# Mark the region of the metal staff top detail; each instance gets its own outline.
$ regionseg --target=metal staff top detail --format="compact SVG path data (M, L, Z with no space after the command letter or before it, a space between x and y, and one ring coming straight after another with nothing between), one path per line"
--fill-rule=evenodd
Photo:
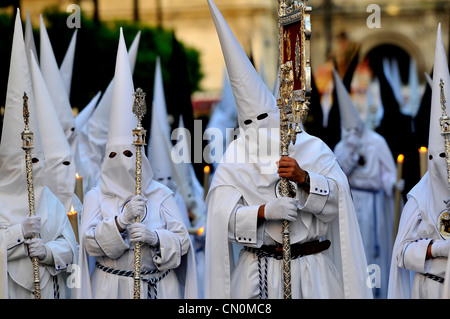
M288 148L291 142L295 144L298 133L302 132L301 126L307 115L311 88L310 43L311 28L310 17L311 8L306 6L304 0L301 4L296 1L279 0L278 15L280 80L279 97L276 101L280 111L280 156L289 156ZM283 252L283 267L284 299L291 299L291 276L290 261L291 257L289 227L288 221L284 221L282 226ZM279 194L283 197L294 197L296 193L295 187L285 178L281 178Z
M132 108L132 112L136 115L138 121L137 126L133 131L133 145L135 145L139 154L137 154L136 159L137 168L136 171L136 195L139 195L141 192L141 176L140 157L141 147L145 145L146 131L142 126L142 119L146 113L147 109L145 99L146 93L139 87L133 95L134 99Z
M146 145L145 141L146 131L142 126L142 119L146 112L145 94L139 87L133 95L134 99L132 107L132 111L136 116L138 121L137 126L133 131L133 143L136 147L136 171L135 176L136 180L135 189L135 195L141 195L142 165L142 146ZM134 249L134 299L140 299L140 279L141 257L141 242L135 242ZM138 217L135 222L140 222Z
M440 101L442 112L442 116L440 119L441 133L444 137L445 141L445 150L447 166L447 180L450 188L450 119L447 114L446 109L446 97L444 87L444 83L442 79L440 79Z
M25 152L26 170L28 191L29 213L30 217L35 215L35 208L34 187L32 171L31 151L34 147L34 139L33 141L34 134L30 131L29 126L29 120L28 97L25 91L24 93L23 100L23 115L25 127L23 133L22 131L21 136L23 143L22 148ZM37 257L32 257L31 259L32 261L34 288L33 294L35 295L35 299L41 299L40 278L39 262Z

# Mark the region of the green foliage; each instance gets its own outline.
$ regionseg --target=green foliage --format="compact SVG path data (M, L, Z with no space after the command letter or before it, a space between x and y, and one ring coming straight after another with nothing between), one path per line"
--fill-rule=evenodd
M141 87L147 94L147 104L150 108L153 94L153 88L155 64L157 56L161 57L164 85L170 88L177 79L168 72L171 61L173 35L172 31L126 21L118 21L96 24L90 19L81 15L81 26L78 30L70 100L73 107L77 107L80 111L99 90L104 91L113 77L120 30L122 26L127 47L129 47L139 31L141 31L141 35L136 64L133 78L135 87ZM69 14L65 12L61 12L56 8L48 8L42 13L58 65L61 64L75 29L71 29L67 27L66 21ZM13 30L14 19L5 15L0 15L0 31L3 35L0 39L0 53L2 61L0 65L0 102L5 103ZM189 83L178 83L191 88L191 93L199 89L199 83L202 76L200 72L199 54L195 49L183 47L185 51L189 76ZM39 25L33 25L35 42L39 55ZM166 91L166 95L171 93Z

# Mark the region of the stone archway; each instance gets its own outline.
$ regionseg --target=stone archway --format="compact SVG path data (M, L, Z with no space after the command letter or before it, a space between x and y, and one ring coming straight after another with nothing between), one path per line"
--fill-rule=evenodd
M360 48L360 60L367 56L367 54L379 46L388 45L396 46L406 52L409 56L415 60L418 74L420 81L424 81L425 79L424 72L431 72L425 69L425 59L420 49L410 38L406 36L396 32L386 31L380 31L373 35L367 36L360 40L361 45Z

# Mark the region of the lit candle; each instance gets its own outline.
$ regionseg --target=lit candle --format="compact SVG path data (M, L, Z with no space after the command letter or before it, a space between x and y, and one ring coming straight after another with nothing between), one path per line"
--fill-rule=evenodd
M200 236L204 234L205 228L203 225L202 227L198 228L197 233L198 236Z
M210 170L209 164L204 167L204 198L206 198L209 188Z
M396 187L395 192L395 206L394 217L393 242L395 242L395 239L397 235L400 217L401 211L400 213L401 207L401 192ZM401 154L397 156L397 182L401 180L402 178L404 156L405 155Z
M192 228L194 227L188 228L188 232L190 235L194 235L201 236L204 234L205 228L206 227L202 226L198 228Z
M422 147L419 148L420 160L420 177L422 178L425 174L427 171L427 148L422 146Z
M78 226L78 222L77 211L75 211L73 205L71 205L71 212L70 210L67 214L68 217L74 232L77 242L78 243L79 243Z
M77 174L76 172L76 178L75 193L81 202L82 204L83 202L83 177L79 176L78 172Z

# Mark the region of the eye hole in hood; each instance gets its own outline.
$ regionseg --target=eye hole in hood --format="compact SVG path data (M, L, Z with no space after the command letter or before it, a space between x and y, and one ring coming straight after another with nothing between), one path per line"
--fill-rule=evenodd
M132 157L133 155L133 154L130 150L126 150L122 153L127 157Z
M262 120L268 117L268 114L267 113L263 113L257 116L257 120Z

